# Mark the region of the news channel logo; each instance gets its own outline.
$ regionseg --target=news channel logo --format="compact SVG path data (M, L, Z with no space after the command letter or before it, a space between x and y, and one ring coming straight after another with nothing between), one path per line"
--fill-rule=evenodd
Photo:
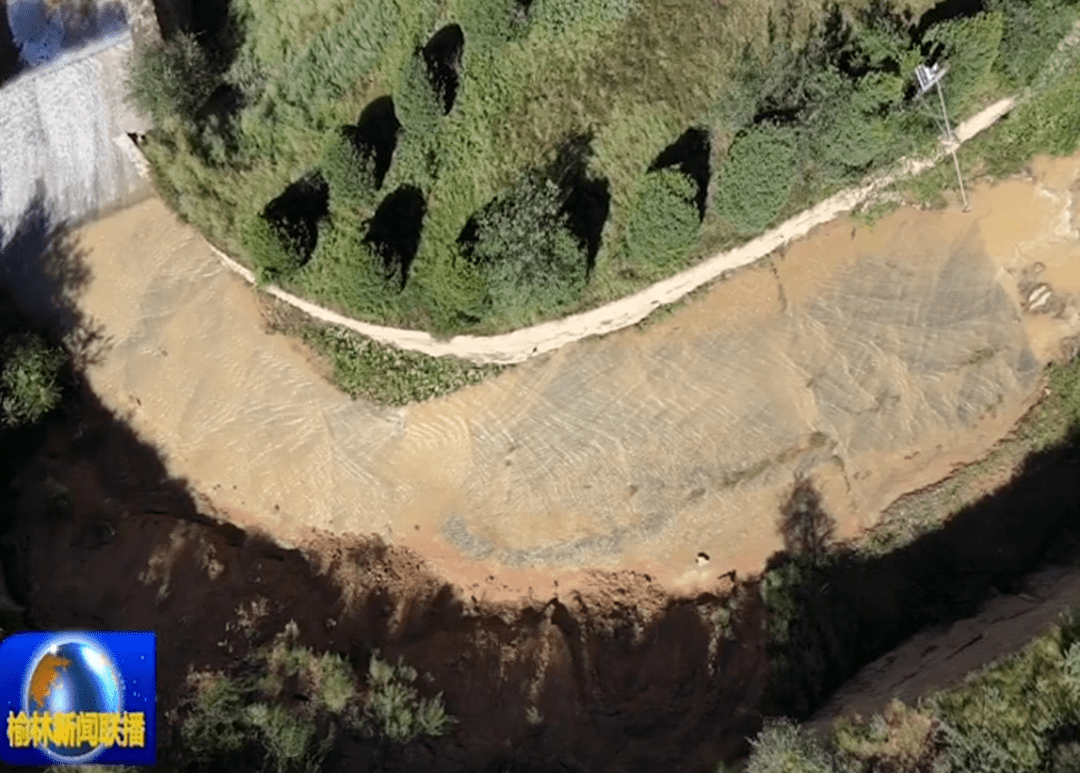
M156 635L151 632L21 632L0 641L0 710L6 718L6 732L0 746L0 760L9 765L110 764L117 765L153 765L156 761Z

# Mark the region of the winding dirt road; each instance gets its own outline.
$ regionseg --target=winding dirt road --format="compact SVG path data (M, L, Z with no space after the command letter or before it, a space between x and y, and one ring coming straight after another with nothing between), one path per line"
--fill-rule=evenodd
M687 270L632 295L590 311L500 335L484 337L461 335L442 342L426 332L380 326L353 320L272 286L267 289L272 295L322 321L342 326L381 342L434 356L450 355L478 363L514 364L553 351L569 343L607 334L636 324L657 308L680 300L689 293L732 270L754 263L780 248L808 234L812 229L854 209L876 192L902 177L915 175L933 166L949 151L944 146L931 158L903 161L897 170L876 177L862 187L843 191L786 221L770 231L735 249L720 253ZM963 143L987 128L1012 109L1016 101L1011 98L998 101L962 123L955 131L958 142ZM255 281L253 273L214 247L210 247L228 267L251 283Z

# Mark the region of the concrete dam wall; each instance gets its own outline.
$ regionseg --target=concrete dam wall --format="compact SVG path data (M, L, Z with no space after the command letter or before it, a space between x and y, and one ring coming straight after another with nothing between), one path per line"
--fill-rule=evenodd
M55 229L137 201L150 193L150 186L140 174L127 134L144 132L149 125L124 102L126 67L133 46L131 31L125 26L120 31L60 54L47 63L26 68L0 88L0 236L0 282L13 288L21 305L30 313L47 312L48 291L41 287L40 257Z

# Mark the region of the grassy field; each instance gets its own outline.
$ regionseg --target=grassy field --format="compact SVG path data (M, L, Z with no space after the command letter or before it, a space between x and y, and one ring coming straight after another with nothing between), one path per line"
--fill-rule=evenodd
M761 230L902 155L932 146L937 131L931 106L910 100L912 67L924 58L945 57L954 65L946 88L956 121L991 99L1034 83L1035 71L1016 71L1001 55L1026 45L1024 61L1042 63L1076 13L1073 0L992 0L991 11L969 19L927 14L929 1L848 0L832 7L804 0L739 1L720 4L673 0L536 0L527 7L513 0L315 0L287 7L265 0L235 2L231 22L139 58L133 73L133 94L156 118L146 147L161 193L211 240L281 285L358 319L449 332L494 333L598 305L629 293ZM344 128L356 152L330 156L326 147ZM258 217L274 226L246 239ZM554 200L535 193L537 178L550 187Z

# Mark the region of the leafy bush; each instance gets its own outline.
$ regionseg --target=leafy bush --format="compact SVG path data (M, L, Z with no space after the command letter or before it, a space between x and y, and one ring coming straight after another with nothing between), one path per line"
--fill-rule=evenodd
M887 157L893 148L897 127L888 120L888 110L902 102L904 83L900 76L878 71L871 71L819 113L820 119L812 126L816 157L823 166L842 180L864 172L876 162Z
M936 752L938 728L935 719L927 713L908 706L894 699L881 714L876 715L867 723L858 723L844 717L838 722L832 740L836 751L852 764L853 772L894 773L927 770Z
M241 242L256 268L260 281L275 281L289 276L302 266L306 258L303 247L304 239L301 235L279 223L273 222L261 214L256 214L245 223L241 236ZM303 229L302 224L296 228Z
M1078 58L1074 57L1071 70L1061 77L1053 81L1041 92L1017 106L998 126L993 127L986 136L976 138L975 145L986 159L988 173L998 175L1018 172L1036 153L1063 156L1071 154L1080 146L1080 100L1075 98L1080 85L1080 67L1075 66Z
M427 65L420 52L416 51L409 59L400 77L394 95L394 104L396 116L406 132L416 135L428 135L437 131L443 112L443 100L433 82Z
M745 773L833 773L836 769L831 754L812 737L801 729L797 723L785 718L777 720L769 720L752 744L752 752Z
M243 687L236 681L224 676L214 676L202 680L197 685L191 707L180 728L185 757L196 768L211 769L224 758L240 752L250 740L250 732L246 725L244 711L245 701Z
M504 45L514 40L519 40L526 35L529 27L529 15L522 0L478 0L466 5L461 10L461 22L467 42L465 57L491 55Z
M313 757L321 757L315 749L316 729L315 723L309 718L301 716L282 705L259 702L245 708L245 718L258 733L278 773L296 770L315 772L321 768Z
M976 101L987 93L994 85L992 77L993 67L999 55L1004 28L1002 13L980 13L971 17L951 19L936 24L927 31L923 39L924 46L929 45L948 63L950 70L941 83L948 109L958 115L967 112Z
M321 169L323 177L329 186L331 208L344 215L367 211L373 208L376 196L376 185L374 153L369 149L359 145L355 133L344 127L332 132L326 144Z
M472 244L469 257L482 271L494 313L504 317L523 320L564 307L578 299L585 286L587 265L583 247L569 229L559 189L554 183L535 175L528 175L509 192L482 210L476 218L476 238Z
M395 262L388 263L363 240L362 225L358 220L344 216L331 216L320 223L318 244L311 261L297 278L305 288L321 300L352 314L362 317L381 314L392 308L395 296L400 292L402 284L401 265Z
M422 736L437 737L448 733L454 720L446 714L441 695L428 699L421 699L413 685L418 675L414 669L399 662L396 666L381 660L376 652L369 661L369 692L366 702L367 714L381 734L397 743L406 743Z
M695 201L696 185L688 176L677 169L670 168L646 173L640 187L627 223L626 246L627 257L633 265L669 269L675 266L685 257L696 241L699 219Z
M1036 642L1023 652L999 664L962 687L936 696L932 705L941 722L941 738L945 747L936 768L944 773L1024 773L1043 770L1049 751L1050 735L1060 727L1077 721L1080 707L1073 691L1067 687L1067 657L1054 637L1046 637Z
M797 169L798 154L795 135L792 130L771 124L763 124L741 133L732 144L720 172L719 205L721 215L742 234L751 235L760 232L774 220L784 205L792 189Z
M51 346L34 334L25 333L9 336L0 348L0 410L4 424L14 426L35 423L59 405L62 393L59 381L60 371L65 361L63 352Z
M167 42L139 50L135 53L129 72L127 83L128 99L138 109L149 116L157 124L173 119L193 120L198 110L219 84L219 78L213 73L207 55L194 36L188 33L180 33Z
M1075 18L1076 0L987 0L986 9L1002 14L1004 31L996 66L1002 71L1011 87L1021 88L1030 84L1045 65L1049 57L1059 42L1068 32Z

